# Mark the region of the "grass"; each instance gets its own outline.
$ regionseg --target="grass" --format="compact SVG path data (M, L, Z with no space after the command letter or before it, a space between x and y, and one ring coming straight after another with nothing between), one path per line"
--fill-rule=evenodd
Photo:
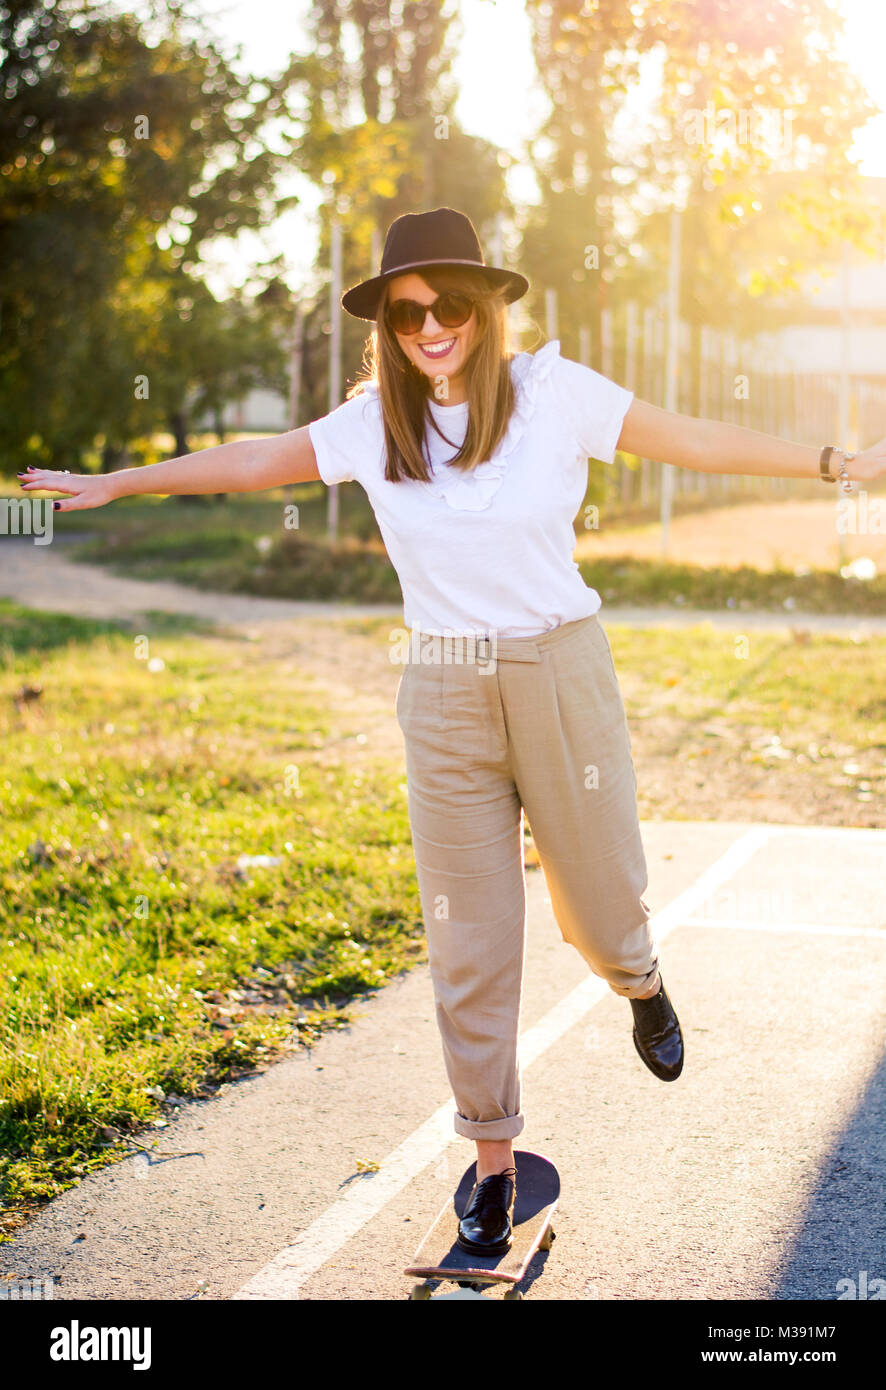
M326 488L319 484L294 488L298 524L289 530L284 493L241 494L227 500L132 497L95 511L55 518L56 531L90 532L92 536L71 546L72 557L109 566L115 572L137 578L173 580L211 590L287 598L401 604L401 591L364 492L356 483L340 486L339 542L331 545L326 534ZM843 577L834 571L815 569L800 575L792 569L712 568L624 557L577 558L584 581L600 592L605 603L694 608L870 614L886 614L886 573L868 581ZM688 496L675 506L675 515L699 510L699 500ZM639 513L623 508L623 523L634 524ZM747 504L753 497L743 493L730 500L732 505ZM609 527L619 526L619 509L612 509Z
M0 607L5 772L2 784L0 1029L0 1178L7 1230L26 1212L128 1149L137 1130L163 1124L164 1098L194 1096L347 1018L347 1003L424 955L424 945L401 771L360 758L352 730L338 724L319 691L280 663L270 670L250 644L175 631L176 623L139 628L28 612L4 602ZM243 853L279 860L267 866L237 866Z
M116 572L137 578L172 580L210 590L280 597L401 603L401 591L364 494L357 487L340 489L340 542L330 546L326 536L326 487L301 486L296 490L297 526L286 525L296 517L286 513L282 492L277 501L248 493L230 501L131 498L81 517L55 518L60 531L69 520L72 530L96 530L96 535L73 546L74 558L110 565ZM100 526L94 528L92 518L100 518Z
M152 616L135 626L33 612L0 602L0 708L7 759L0 786L0 1184L7 1232L49 1198L140 1144L154 1145L176 1098L200 1096L347 1021L349 1003L426 957L400 758L371 756L361 749L359 715L312 674L307 657L195 628L193 619ZM630 724L641 818L783 820L797 823L886 826L886 637L855 638L813 633L727 632L702 624L686 629L608 629ZM391 615L343 622L337 642L389 638ZM378 697L391 698L389 668ZM243 854L279 861L239 864Z
M639 813L642 820L766 820L772 822L886 828L886 636L820 633L804 629L801 619L788 631L755 630L750 622L747 632L719 629L707 620L685 628L659 627L640 629L610 623L604 608L603 615L627 715L638 782ZM383 616L348 619L342 629L387 640L391 620Z
M598 590L605 603L671 608L675 605L693 609L748 611L754 609L784 612L846 613L860 615L886 614L886 573L869 580L846 578L832 571L810 569L809 574L797 575L790 569L757 570L748 566L733 568L705 567L646 561L624 556L578 564L585 583Z
M71 545L71 557L108 566L114 572L137 578L173 580L206 590L298 599L401 605L401 590L364 490L355 482L339 486L339 542L330 544L327 534L327 487L318 483L267 492L186 498L146 496L125 498L104 508L54 517L57 534L87 534ZM869 581L843 577L834 570L814 568L800 575L790 567L763 571L748 566L712 568L622 556L595 558L577 554L577 563L585 583L598 590L607 604L799 612L886 614L886 572ZM599 464L590 470L586 498L604 510L609 531L657 522L657 508L624 502L616 495L612 474ZM744 479L753 486L715 498L691 492L675 497L673 517L761 502L777 506L766 480ZM794 484L789 497L822 499L814 479L807 485ZM0 482L0 492L20 496L15 478ZM576 517L578 549L589 537L581 525L583 506Z
M725 820L886 828L886 637L825 634L804 630L801 621L793 632L728 632L703 623L688 629L610 630L610 641L628 716L638 783L638 808L642 819Z

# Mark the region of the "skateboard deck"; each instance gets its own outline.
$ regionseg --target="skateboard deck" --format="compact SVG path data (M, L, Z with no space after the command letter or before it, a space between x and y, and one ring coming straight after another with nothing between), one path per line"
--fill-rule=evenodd
M515 1200L512 1212L512 1246L507 1252L485 1256L463 1250L456 1242L458 1224L476 1180L476 1162L465 1171L454 1196L447 1201L422 1241L405 1273L423 1278L426 1282L414 1286L410 1296L413 1300L431 1298L430 1280L450 1280L465 1286L478 1288L484 1284L502 1283L509 1286L505 1298L521 1299L522 1295L515 1287L524 1276L531 1260L539 1249L550 1249L554 1234L551 1223L560 1193L559 1173L551 1162L539 1154L517 1150L513 1159L517 1171Z

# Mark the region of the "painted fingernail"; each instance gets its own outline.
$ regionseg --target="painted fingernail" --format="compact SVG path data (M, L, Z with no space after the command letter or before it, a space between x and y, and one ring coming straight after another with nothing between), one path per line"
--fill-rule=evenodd
M61 504L57 501L53 502L53 509L60 509Z

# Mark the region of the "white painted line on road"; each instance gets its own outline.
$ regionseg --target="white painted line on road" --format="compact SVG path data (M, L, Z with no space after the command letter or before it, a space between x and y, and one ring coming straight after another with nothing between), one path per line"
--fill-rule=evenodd
M233 1295L233 1299L296 1299L300 1287L424 1168L442 1154L454 1138L452 1123L454 1104L450 1101L439 1109L383 1160L378 1171L370 1176L361 1176L289 1246L284 1249Z
M448 1101L383 1160L375 1174L359 1178L290 1244L231 1296L235 1300L260 1299L274 1300L297 1299L299 1288L431 1162L440 1157L455 1139L453 1127L454 1101ZM760 826L746 832L684 892L650 920L657 943L682 922L723 882L732 876L769 839L770 827ZM592 974L520 1037L520 1069L525 1069L570 1029L596 1003L611 992L607 983Z
M853 843L878 842L886 848L886 830L872 827L832 826L805 826L785 824L774 824L765 828L771 836L779 836L790 835L808 838L825 836L829 839L851 839Z
M660 943L676 926L683 925L692 912L726 881L732 877L769 838L769 827L759 826L747 831L687 889L659 912L651 916L650 925L656 942ZM608 983L595 975L590 975L557 1004L536 1024L521 1034L519 1048L521 1068L527 1067L578 1022L594 1004L611 993Z
M724 930L758 931L772 933L794 933L818 935L829 935L841 937L865 937L878 938L886 943L886 927L859 927L836 924L817 924L813 923L793 924L784 922L744 921L724 917L688 919L681 924L685 927L710 928Z

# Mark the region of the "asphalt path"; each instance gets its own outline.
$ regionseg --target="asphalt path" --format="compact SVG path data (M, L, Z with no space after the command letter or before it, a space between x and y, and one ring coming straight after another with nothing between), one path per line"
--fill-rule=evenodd
M631 1012L559 937L541 870L528 869L527 961L522 1021L523 1101L528 1123L516 1146L541 1152L557 1164L563 1185L553 1249L536 1257L523 1287L529 1297L552 1299L835 1299L842 1282L886 1278L886 1143L882 1123L886 1093L886 831L728 823L642 822L663 975L682 1022L688 1059L679 1081L665 1086L642 1067L631 1042ZM141 1152L87 1178L50 1204L0 1250L0 1270L20 1278L55 1276L60 1298L377 1300L406 1297L411 1283L402 1273L427 1227L473 1158L473 1145L455 1134L427 967L417 967L356 1004L352 1026L206 1099L182 1104L150 1156ZM389 605L324 604L205 593L180 585L127 579L65 558L64 547L3 538L0 594L38 608L103 617L167 610L251 628L312 615L403 614ZM733 629L794 626L861 633L886 630L886 618L604 607L604 621L640 626L705 622Z
M686 1065L677 1083L663 1084L644 1068L632 1047L630 1006L595 978L558 933L540 869L528 869L528 947L522 1025L524 1131L516 1146L543 1153L557 1165L563 1183L554 1246L534 1260L523 1286L526 1297L556 1300L835 1300L841 1280L886 1277L886 1143L882 1123L886 1091L886 905L883 892L886 831L650 821L642 826L663 975L685 1031ZM58 1297L94 1300L385 1300L407 1298L412 1281L403 1274L423 1233L474 1157L471 1143L455 1135L427 968L418 967L358 1003L351 1026L204 1101L185 1103L158 1140L159 1155L129 1157L59 1196L1 1250L0 1267L19 1278L56 1276Z

